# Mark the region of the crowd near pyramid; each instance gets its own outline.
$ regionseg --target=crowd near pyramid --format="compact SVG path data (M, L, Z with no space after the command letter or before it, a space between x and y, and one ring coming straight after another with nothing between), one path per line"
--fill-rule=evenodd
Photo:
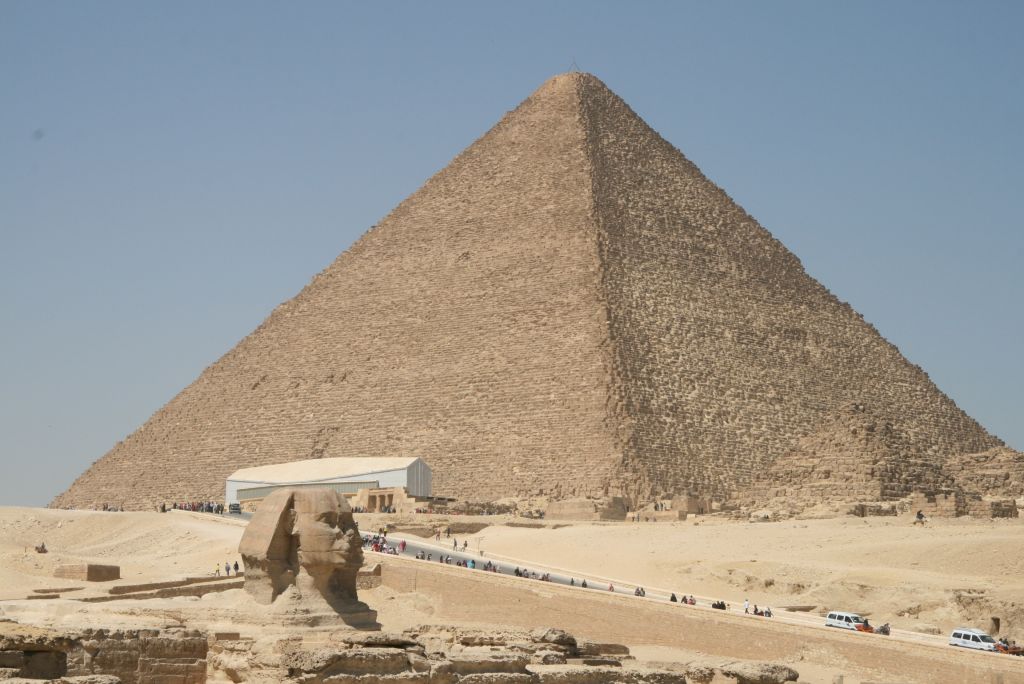
M761 476L773 467L790 478L814 477L815 449L832 442L845 456L833 464L853 469L859 496L886 498L929 488L955 488L957 473L975 474L994 458L1017 469L1009 489L1020 488L1021 459L963 411L864 318L808 274L794 255L592 74L570 73L553 77L423 185L134 432L92 465L52 505L84 507L113 502L130 509L148 509L167 501L221 499L226 476L239 468L319 457L419 456L432 467L436 495L480 501L516 496L572 497L621 495L635 505L686 491L720 499L767 490ZM864 423L849 406L866 406L880 431L832 440L821 436ZM882 473L856 466L858 453L877 460Z

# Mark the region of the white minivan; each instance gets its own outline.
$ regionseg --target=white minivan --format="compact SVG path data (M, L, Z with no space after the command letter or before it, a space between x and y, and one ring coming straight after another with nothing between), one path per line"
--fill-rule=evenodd
M828 613L826 619L826 626L858 631L874 631L868 625L867 621L859 615L854 613L832 611Z
M949 641L949 645L988 651L996 651L996 646L995 639L986 633L980 630L972 628L958 628L952 631Z

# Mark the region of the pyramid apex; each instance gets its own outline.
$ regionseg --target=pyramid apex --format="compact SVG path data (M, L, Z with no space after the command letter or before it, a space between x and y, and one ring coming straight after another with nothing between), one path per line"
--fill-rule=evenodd
M569 84L577 85L580 84L596 84L604 86L604 83L595 75L591 73L582 71L569 71L554 75L548 79L541 85L539 89L544 89L547 87Z

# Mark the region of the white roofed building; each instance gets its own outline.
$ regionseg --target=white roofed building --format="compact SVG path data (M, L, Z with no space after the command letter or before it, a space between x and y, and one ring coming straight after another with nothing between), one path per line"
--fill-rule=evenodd
M225 503L230 504L261 500L275 489L283 487L327 487L349 496L366 489L404 488L410 497L430 497L432 493L432 474L428 465L419 457L381 457L347 458L310 459L241 469L227 477Z

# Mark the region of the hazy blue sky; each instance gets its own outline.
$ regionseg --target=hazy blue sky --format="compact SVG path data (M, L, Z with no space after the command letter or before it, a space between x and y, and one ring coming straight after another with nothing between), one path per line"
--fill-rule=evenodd
M549 77L576 64L597 75L801 258L808 271L856 308L971 415L1016 448L1023 448L1024 237L1020 208L1024 187L1024 2L468 2L464 3L58 2L3 0L0 4L0 314L0 504L44 504L250 331L395 205Z

